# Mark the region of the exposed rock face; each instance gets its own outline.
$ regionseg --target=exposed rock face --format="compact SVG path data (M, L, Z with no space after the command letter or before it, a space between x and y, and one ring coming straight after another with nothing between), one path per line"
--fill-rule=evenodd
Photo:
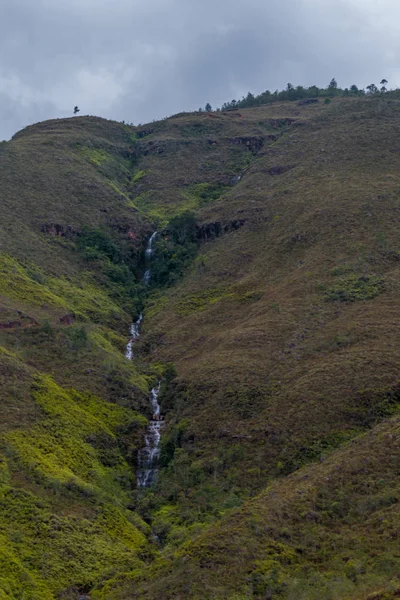
M75 317L73 313L62 316L59 320L62 325L71 325L74 323L75 319Z
M231 143L238 145L243 145L247 147L253 154L257 154L262 148L266 139L262 136L258 136L250 137L244 136L246 137L236 137L231 139ZM271 136L268 136L268 139L277 139L275 135Z
M73 237L80 233L71 226L53 223L44 223L41 227L41 232L47 234L59 237Z
M225 223L217 222L205 224L197 227L196 236L197 234L197 239L203 242L213 239L222 235L239 229L247 222L243 219L238 219Z

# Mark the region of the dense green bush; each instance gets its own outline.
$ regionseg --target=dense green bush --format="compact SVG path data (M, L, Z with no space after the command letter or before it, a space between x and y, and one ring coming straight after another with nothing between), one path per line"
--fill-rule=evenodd
M196 238L196 222L194 214L190 212L186 212L172 219L156 243L155 252L152 261L151 275L153 284L159 286L172 285L183 273L187 266L191 264L195 257L198 249L198 242Z
M112 298L125 310L134 315L141 310L146 292L145 287L138 281L132 267L135 263L126 248L122 248L114 242L110 235L101 229L92 229L86 226L76 241L77 249L90 264L90 268L96 275L96 279L100 281Z
M84 253L86 260L95 260L107 257L109 259L114 263L118 264L121 260L121 252L117 246L109 237L105 232L99 229L92 229L85 227L79 236L77 242L77 247Z

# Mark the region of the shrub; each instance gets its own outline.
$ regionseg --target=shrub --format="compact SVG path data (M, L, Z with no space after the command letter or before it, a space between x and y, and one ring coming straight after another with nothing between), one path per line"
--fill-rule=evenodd
M326 295L326 300L331 301L352 302L356 301L372 299L383 291L383 281L375 275L367 276L357 276L355 273L342 278L334 285L327 290Z

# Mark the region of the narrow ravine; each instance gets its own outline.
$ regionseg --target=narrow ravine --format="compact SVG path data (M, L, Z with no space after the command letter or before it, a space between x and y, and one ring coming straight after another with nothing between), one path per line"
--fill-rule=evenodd
M158 402L158 397L161 386L161 381L159 381L157 386L151 390L150 398L152 409L152 416L145 437L145 446L138 451L137 488L148 488L155 482L158 470L159 447L161 438L161 429L164 423L163 417L160 414L160 406ZM141 312L136 322L132 323L130 331L131 336L127 346L125 356L131 361L134 356L134 344L140 335L143 313ZM153 250L153 244L157 236L157 232L154 232L149 239L145 253L145 271L143 280L146 284L150 284L151 272L151 261Z

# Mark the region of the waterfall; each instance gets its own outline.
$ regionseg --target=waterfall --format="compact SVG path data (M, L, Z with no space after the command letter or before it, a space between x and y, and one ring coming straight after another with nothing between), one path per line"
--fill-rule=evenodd
M129 360L133 360L133 346L134 342L140 335L140 329L143 318L143 313L141 312L136 322L132 323L130 330L131 337L127 345L125 355Z
M153 413L145 438L145 445L138 453L138 464L139 468L137 472L137 484L138 488L143 488L150 487L155 481L157 474L157 469L159 454L159 448L161 436L161 429L164 424L163 418L160 414L160 406L158 402L158 397L161 385L160 381L157 387L153 388L150 395Z
M152 250L152 245L155 240L157 236L158 232L157 231L153 233L149 239L148 244L146 250L146 257L150 259L152 254L153 248Z
M135 340L140 337L140 333L143 316L142 311L137 320L131 325L130 332L131 337L127 345L125 355L127 359L132 360L134 356L133 351L133 347ZM146 270L144 274L143 279L144 283L149 284L150 282L150 266L151 258L153 251L153 243L155 240L158 233L156 230L150 237L148 241L145 253L146 261Z
M157 468L161 435L160 431L164 423L163 418L160 414L160 406L158 402L158 396L160 391L161 383L159 380L157 387L151 390L150 398L152 409L152 416L145 437L145 446L138 453L138 459L137 484L138 488L143 488L150 487L155 481L157 473ZM127 345L125 355L131 361L134 355L133 350L134 342L139 338L140 334L143 317L142 311L137 320L131 325L130 332L130 339ZM147 245L145 253L146 269L143 278L144 283L149 284L151 272L151 261L153 250L153 244L158 232L154 232L149 239Z
M144 274L143 281L147 284L151 283L150 282L150 278L151 272L150 266L153 250L152 246L157 236L158 232L157 231L153 233L149 239L145 253L146 265L146 270Z

